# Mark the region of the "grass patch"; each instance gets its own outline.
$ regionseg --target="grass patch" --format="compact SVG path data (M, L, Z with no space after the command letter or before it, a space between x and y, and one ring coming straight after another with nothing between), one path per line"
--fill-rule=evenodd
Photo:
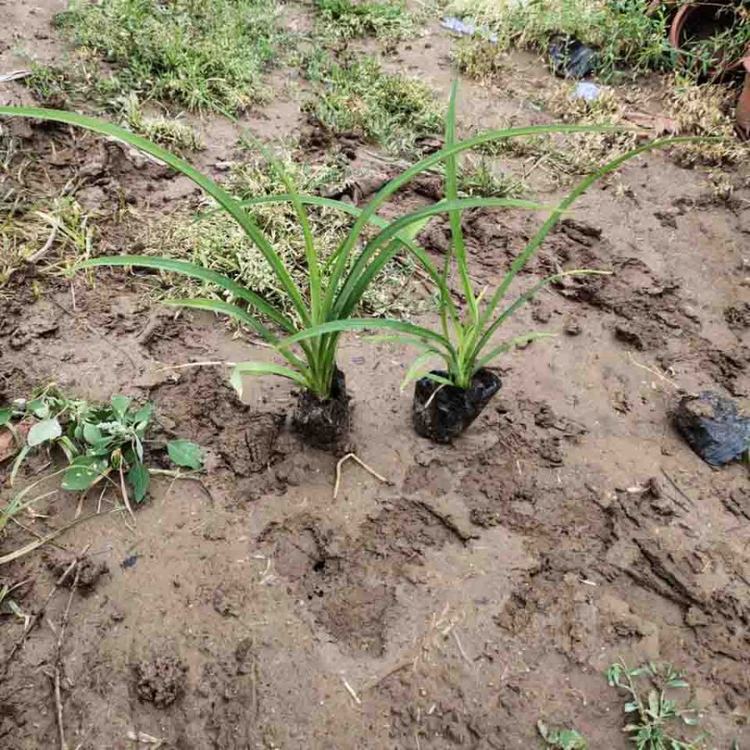
M269 264L237 224L223 212L210 212L211 206L206 204L199 219L185 213L172 216L156 225L148 241L147 253L183 259L224 274L259 294L295 319L295 313L290 301ZM293 207L287 203L257 206L249 209L250 215L269 239L298 285L304 289L309 282L305 256L305 244ZM411 286L411 268L406 261L392 263L366 291L361 310L378 314L390 313L403 314L416 309ZM274 170L265 160L258 158L232 167L227 186L231 192L244 200L286 191L285 187ZM351 225L351 219L340 211L309 206L310 224L316 243L316 249L323 263L329 258ZM343 182L344 169L336 163L313 165L294 162L288 154L282 158L283 168L289 172L301 192L315 194L325 187ZM166 296L207 296L223 300L216 288L183 276L174 275L169 278Z
M618 0L614 2L603 0L540 0L536 2L518 2L514 0L452 0L447 7L447 13L474 20L486 26L498 36L498 49L505 50L512 46L545 50L553 36L570 35L598 49L598 72L604 78L610 78L623 66L636 73L648 70L670 68L673 63L673 52L667 41L667 16L661 10L647 17L644 12L647 3L642 0Z
M735 103L736 92L720 84L696 84L688 78L677 77L671 93L670 114L674 121L678 133L682 135L697 135L721 138L717 141L681 145L674 150L677 161L684 166L706 165L717 166L738 163L750 157L750 144L738 141L734 134L733 108Z
M317 28L323 35L346 39L368 36L373 36L391 41L403 39L414 34L416 30L416 25L413 17L407 10L403 2L394 1L378 2L352 2L352 0L316 0L315 7L318 19Z
M326 129L334 133L353 133L367 141L379 144L392 154L407 155L414 153L419 138L441 133L443 109L428 86L417 79L402 75L386 73L375 59L366 56L338 62L326 53L316 53L304 63L306 76L319 87L316 95L304 105Z
M459 168L458 177L458 190L461 195L470 196L500 198L520 198L525 196L528 190L524 182L513 175L493 168L489 160L481 156L477 159L469 157Z
M135 94L130 93L122 102L123 124L135 133L175 151L201 150L204 146L200 135L190 126L176 118L161 116L149 116L145 114L143 106Z
M478 36L459 39L453 49L451 55L460 72L470 78L485 82L497 80L506 68L506 56L507 50L501 46Z
M165 2L150 0L106 0L96 3L73 0L70 9L56 16L56 25L90 63L94 58L105 63L94 76L85 75L75 63L67 69L37 70L30 84L35 91L59 88L76 90L82 95L106 100L134 93L141 99L151 99L198 111L240 111L268 97L268 91L263 82L263 73L274 58L282 36L277 24L277 6L274 0L172 0Z
M42 199L30 206L10 192L0 199L0 297L2 289L14 273L29 263L34 263L39 269L51 274L61 274L77 262L93 256L98 233L89 215L72 196L68 195Z
M561 134L551 134L509 139L485 145L476 150L487 156L504 156L525 160L524 174L537 169L545 171L555 185L565 185L573 177L593 171L603 163L627 152L635 146L637 139L636 133L631 130L617 132ZM613 89L601 85L598 98L590 102L574 95L575 85L568 82L558 82L551 90L543 103L548 111L558 121L571 124L592 125L618 124L624 120L625 108ZM517 123L509 121L509 126Z

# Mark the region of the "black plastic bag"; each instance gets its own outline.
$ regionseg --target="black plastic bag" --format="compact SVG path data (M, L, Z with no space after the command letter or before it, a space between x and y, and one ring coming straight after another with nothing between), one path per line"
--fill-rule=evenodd
M567 36L558 36L551 40L548 50L551 66L554 73L560 77L580 79L585 77L595 70L597 53L592 49L573 37Z
M696 396L686 396L681 399L674 413L674 420L678 429L695 453L712 466L720 466L740 458L750 447L750 419L740 413L735 402L710 391L705 391Z
M484 368L475 373L470 389L462 389L455 386L439 384L427 377L420 378L415 385L412 412L413 425L418 434L439 443L448 443L465 431L474 421L501 387L501 382L498 376ZM445 371L433 371L433 374L446 378L450 376Z

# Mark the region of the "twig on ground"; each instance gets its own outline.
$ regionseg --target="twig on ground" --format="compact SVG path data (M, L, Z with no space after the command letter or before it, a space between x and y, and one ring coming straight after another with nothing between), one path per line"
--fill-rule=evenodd
M695 506L691 498L680 488L672 477L668 473L662 466L661 471L662 473L677 493L688 502L691 507L686 508L681 505L682 508L688 512Z
M167 365L156 370L157 372L161 372L169 370L175 370L193 367L216 366L221 366L234 367L238 363L230 361L211 360L205 361L184 363L175 365Z
M80 563L91 545L89 543L82 551L74 561L75 573L67 603L58 631L56 646L52 679L60 746L60 750L69 750L65 739L62 698L61 692L62 666L62 648L69 617L72 602L76 592L80 575Z
M164 739L155 737L139 730L138 734L130 729L127 734L127 739L132 742L151 745L153 746L154 750L158 750L164 743Z
M48 595L37 612L32 615L28 625L14 644L0 668L0 674L4 674L16 653L21 647L31 632L38 623L58 588L63 585L73 570L78 564L87 551L90 545L84 548L83 552L74 559L56 581L53 586Z
M199 485L211 502L215 502L214 497L204 482L200 477L190 474L184 474L179 471L163 469L159 469L149 468L149 473L153 475L166 476L172 477L175 480L186 480L193 481L199 484Z
M121 463L119 468L120 484L120 489L124 504L135 525L135 517L134 513L130 504L127 490L125 482L122 463Z
M682 388L678 384L655 369L639 362L633 357L632 352L628 351L628 356L632 364L656 376L676 389L681 392Z
M353 460L379 481L386 484L390 484L389 480L388 480L373 469L364 462L355 454L350 452L345 455L337 462L336 469L336 476L333 494L333 499L335 500L338 494L341 480L342 466L348 460Z
M6 564L22 557L56 538L71 528L83 522L100 515L99 513L90 513L92 514L78 518L45 536L18 549L1 557L0 558L0 565Z
M455 628L452 630L452 634L461 655L470 667L474 669L474 664L468 656L460 640L457 632Z
M52 247L57 236L58 230L58 224L54 224L51 233L43 246L28 258L28 263L36 263L46 255Z
M473 539L479 538L477 534L468 533L460 528L453 520L450 516L441 512L435 508L429 503L423 500L414 500L413 502L421 507L436 519L447 529L451 532L464 544Z
M353 688L342 674L341 679L345 688L357 705L361 705L361 700Z

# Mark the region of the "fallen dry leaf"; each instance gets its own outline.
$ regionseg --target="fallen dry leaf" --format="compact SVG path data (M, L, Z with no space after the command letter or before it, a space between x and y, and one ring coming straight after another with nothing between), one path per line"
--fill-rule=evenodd
M19 443L24 441L31 427L31 423L27 422L22 422L14 427L15 434L10 430L6 428L2 428L0 435L0 463L14 456L19 450Z

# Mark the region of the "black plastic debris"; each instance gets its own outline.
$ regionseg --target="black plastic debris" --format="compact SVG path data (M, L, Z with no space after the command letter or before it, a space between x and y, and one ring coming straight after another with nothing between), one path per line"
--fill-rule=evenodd
M465 431L480 414L501 387L501 380L492 372L482 367L473 377L471 387L467 389L441 384L425 376L416 381L412 409L412 417L414 428L419 435L438 443L449 443ZM447 379L450 375L444 371L433 371L434 374Z
M567 36L559 36L552 39L549 45L548 52L552 71L559 77L580 79L585 77L593 72L596 66L596 54L594 50L573 37Z
M735 402L710 391L705 391L696 396L686 396L681 399L674 414L674 420L677 428L697 455L713 466L720 466L740 458L750 447L750 418L741 414Z
M135 554L127 557L121 562L121 568L125 569L133 567L137 562L139 555Z

